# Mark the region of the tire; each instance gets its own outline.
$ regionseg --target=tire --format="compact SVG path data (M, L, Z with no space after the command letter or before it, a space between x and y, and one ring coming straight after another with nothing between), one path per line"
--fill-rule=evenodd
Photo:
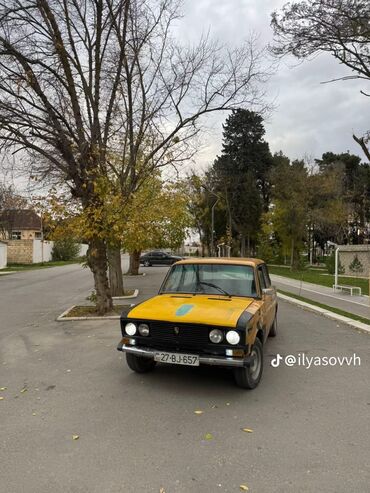
M151 265L151 263L147 260L144 261L144 266L146 267L150 267Z
M257 387L261 379L263 371L263 347L261 342L257 337L253 346L252 345L251 355L255 355L254 363L250 367L236 368L234 370L234 378L237 386L246 389L253 389Z
M274 320L269 332L268 336L271 337L276 337L277 333L277 312L276 312Z
M145 373L149 372L153 370L156 364L156 362L152 359L138 356L133 354L127 353L126 354L126 362L130 369L137 373Z

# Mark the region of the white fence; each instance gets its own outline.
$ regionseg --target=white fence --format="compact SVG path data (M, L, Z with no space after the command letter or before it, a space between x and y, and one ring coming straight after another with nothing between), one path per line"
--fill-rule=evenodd
M33 263L36 263L47 262L51 261L54 242L50 241L44 241L36 239L34 240L33 241Z
M4 243L0 242L0 269L5 268L7 265L7 245Z
M54 242L52 241L44 241L35 239L33 242L33 263L48 262L52 260L52 253ZM79 256L85 255L87 251L88 245L84 244L80 244L80 249Z
M53 241L49 241L33 240L33 263L47 262L52 260L52 252L54 243ZM86 244L80 244L80 249L79 256L85 256L87 251L88 245Z

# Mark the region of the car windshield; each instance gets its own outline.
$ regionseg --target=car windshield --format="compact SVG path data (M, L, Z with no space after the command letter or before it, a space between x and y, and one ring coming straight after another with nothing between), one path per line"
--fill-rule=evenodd
M211 294L250 297L256 297L256 290L253 267L244 265L222 264L177 264L171 270L161 289L161 293L190 293Z

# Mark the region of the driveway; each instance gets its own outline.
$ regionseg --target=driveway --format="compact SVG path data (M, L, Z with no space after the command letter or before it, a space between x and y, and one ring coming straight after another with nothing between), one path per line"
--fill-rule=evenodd
M1 491L12 493L158 493L161 487L167 493L188 493L239 492L241 483L247 485L251 493L348 493L368 493L370 481L369 443L370 423L370 336L280 301L279 311L279 336L269 341L265 349L265 372L259 387L253 391L245 391L234 386L231 372L221 369L160 366L151 374L138 375L131 372L115 348L120 336L118 321L56 322L54 317L77 300L83 300L91 289L91 274L77 265L40 270L0 277L0 387L8 387L0 392L0 437ZM361 366L331 367L270 366L270 361L278 354L316 356L359 355ZM141 299L155 293L167 269L152 267L143 270L147 276L126 279L127 286L140 287ZM252 429L252 433L243 432L242 428ZM195 415L194 410L202 410L203 414Z

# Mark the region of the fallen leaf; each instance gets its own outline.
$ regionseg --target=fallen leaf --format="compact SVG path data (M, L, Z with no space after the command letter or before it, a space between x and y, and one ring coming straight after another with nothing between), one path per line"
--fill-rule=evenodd
M201 410L195 410L194 413L198 415L204 414L203 413L203 411Z
M226 406L230 406L230 403L228 402L227 401Z
M21 393L25 393L27 390L27 388L23 388L20 392Z
M79 439L79 435L72 435L72 439L74 440L78 440Z
M242 431L249 433L253 433L253 430L248 428L242 428Z
M1 391L7 390L7 387L1 387L0 390Z
M243 484L240 485L240 490L244 491L248 491L249 489L247 485Z
M71 372L71 370L69 369L65 370L68 372Z
M4 397L0 397L0 400L4 400Z
M32 416L36 416L36 413L32 413Z
M212 409L214 409L218 407L217 405L212 405Z
M159 491L159 493L166 493L164 489L164 488L161 487Z
M213 439L213 435L210 433L206 433L205 436L205 440L211 440Z

